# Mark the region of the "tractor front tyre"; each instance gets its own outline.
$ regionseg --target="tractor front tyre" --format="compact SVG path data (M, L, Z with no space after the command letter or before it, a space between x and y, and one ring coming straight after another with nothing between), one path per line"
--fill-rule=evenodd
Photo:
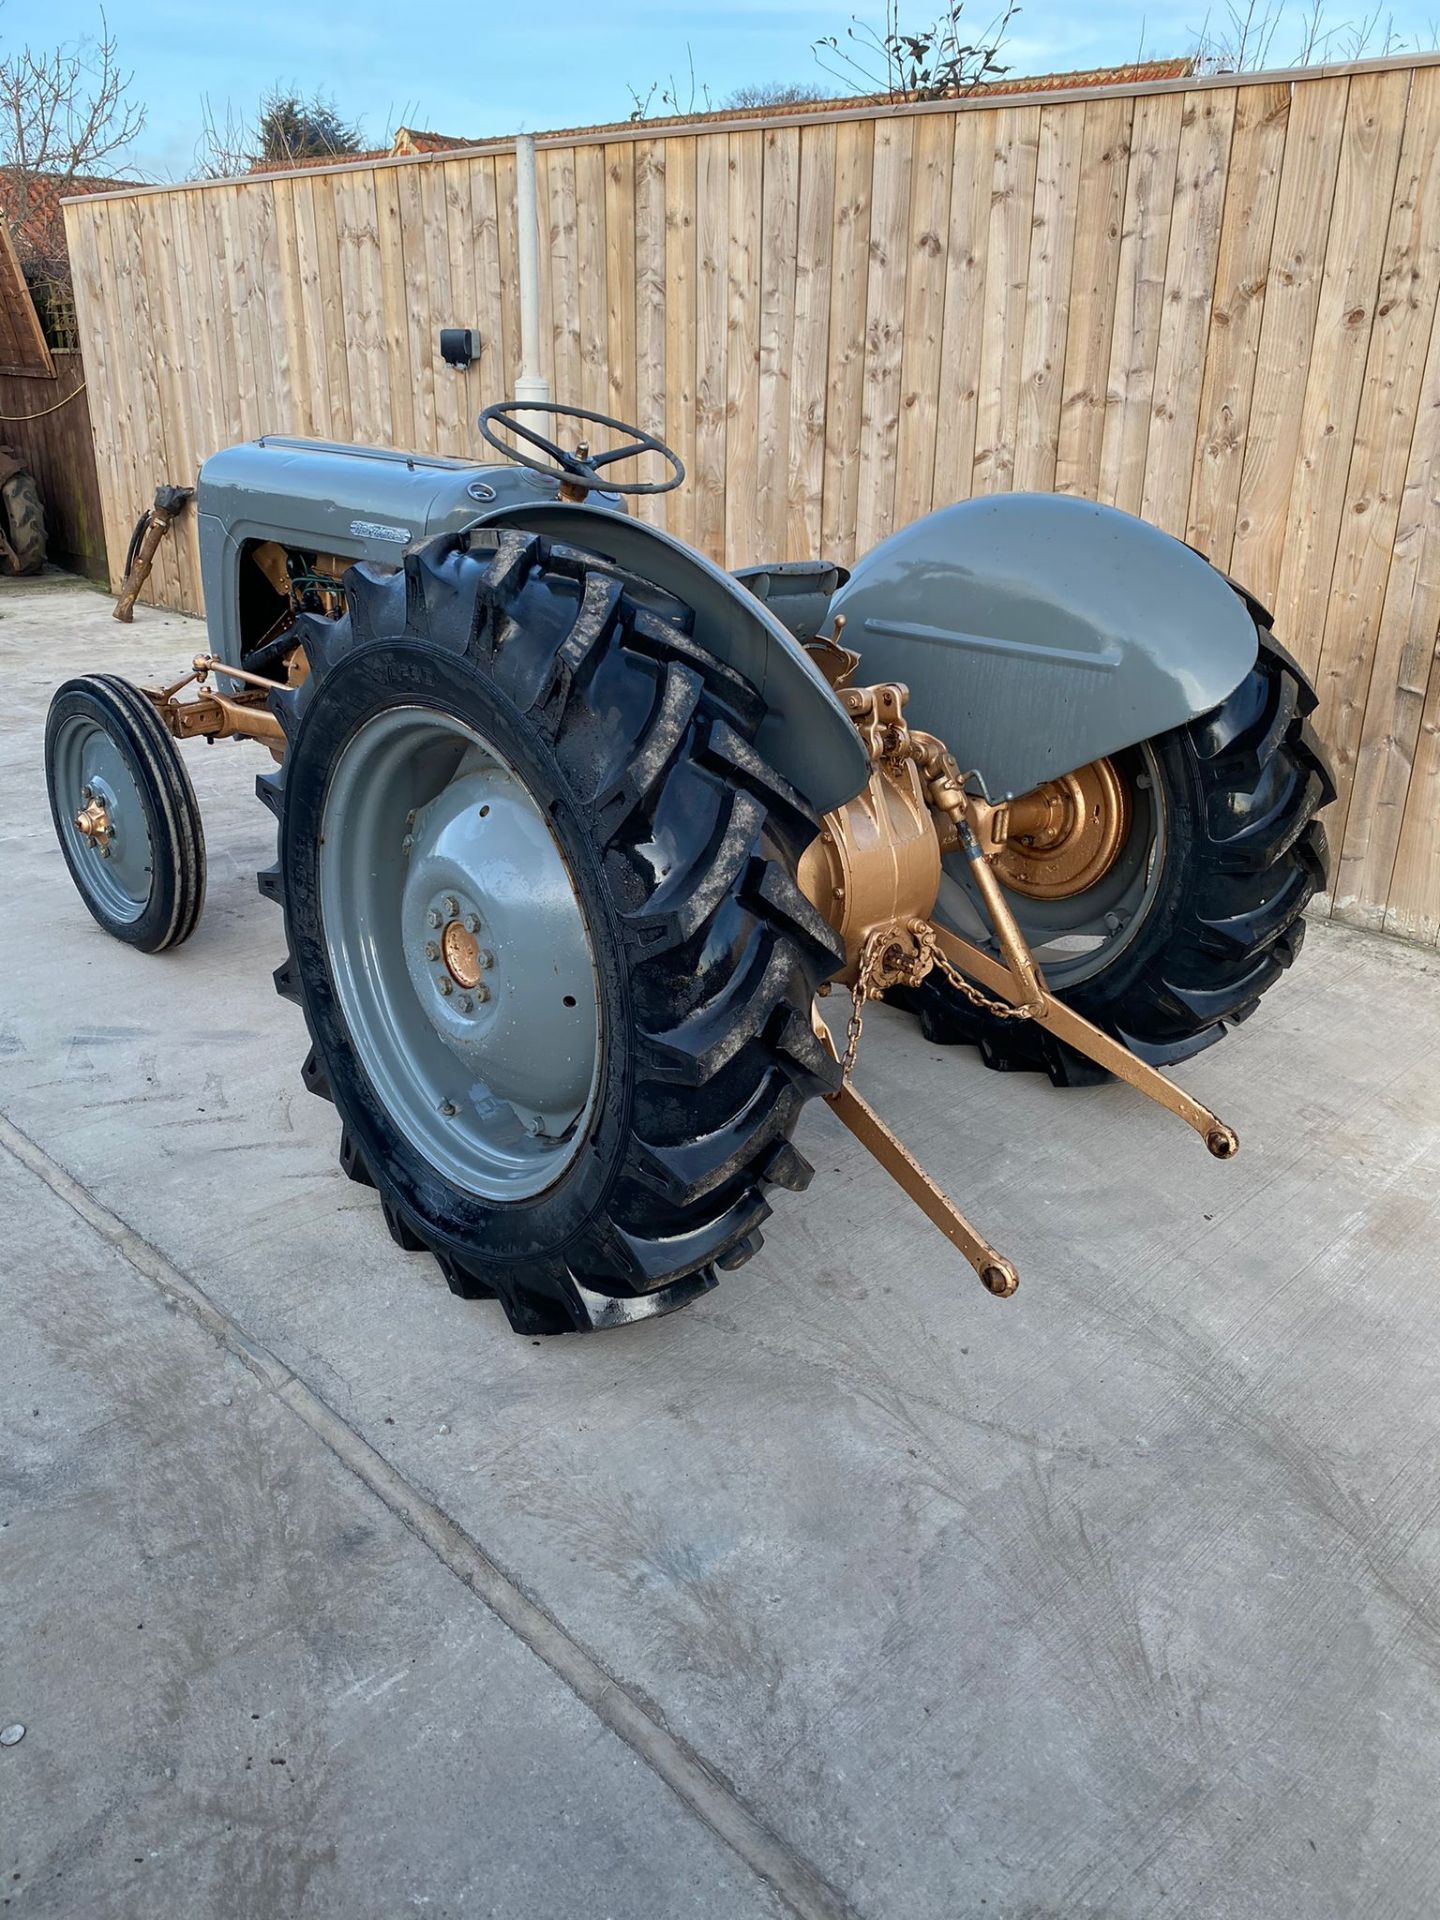
M260 887L284 904L289 953L276 985L303 1008L313 1048L303 1078L339 1108L344 1171L378 1190L388 1228L402 1249L431 1251L455 1293L498 1298L517 1332L552 1333L625 1323L686 1304L758 1249L773 1187L803 1190L812 1171L789 1140L805 1101L838 1085L839 1070L812 1030L812 995L841 961L834 935L796 888L795 869L818 821L753 745L765 708L753 686L694 642L689 608L603 562L526 534L480 530L431 542L388 579L353 569L343 618L299 623L313 673L301 687L271 696L289 738L284 764L257 784L279 819L279 859Z
M206 860L202 820L192 785L175 742L144 692L116 675L89 675L67 681L55 693L48 712L44 747L47 790L58 840L73 881L91 915L106 932L143 952L157 953L187 941L199 922L205 894Z

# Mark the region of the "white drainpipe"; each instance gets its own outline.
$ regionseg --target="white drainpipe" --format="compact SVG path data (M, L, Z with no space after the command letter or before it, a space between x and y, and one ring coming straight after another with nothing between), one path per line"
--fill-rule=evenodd
M533 135L521 134L516 139L518 256L521 346L521 363L515 389L516 400L549 402L550 384L540 370L539 271L539 246L537 212L535 143Z

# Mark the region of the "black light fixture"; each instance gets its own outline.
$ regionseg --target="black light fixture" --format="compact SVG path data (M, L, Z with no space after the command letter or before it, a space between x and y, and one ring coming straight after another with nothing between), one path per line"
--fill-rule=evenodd
M440 329L439 341L441 356L447 364L459 370L465 370L480 356L482 344L479 329L450 327Z

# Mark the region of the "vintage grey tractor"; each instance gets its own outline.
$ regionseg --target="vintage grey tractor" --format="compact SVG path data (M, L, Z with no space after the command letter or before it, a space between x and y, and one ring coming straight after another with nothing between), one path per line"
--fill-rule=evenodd
M806 1101L821 1096L1002 1297L1018 1279L848 1083L867 1001L882 996L912 1009L933 1041L972 1043L993 1069L1039 1068L1064 1087L1118 1075L1183 1118L1219 1159L1236 1152L1235 1133L1161 1074L1243 1021L1300 950L1305 904L1326 879L1322 810L1333 784L1307 720L1315 697L1255 600L1180 542L1125 514L1069 497L998 495L944 508L894 534L847 573L822 561L728 572L626 509L626 497L678 487L682 463L651 435L584 410L513 401L481 414L489 464L267 436L206 461L195 500L211 649L171 686L141 689L106 674L68 681L54 696L45 743L54 822L76 886L102 928L151 953L194 932L205 887L203 828L176 741L241 735L268 744L276 764L256 784L278 823L278 856L258 884L283 909L288 951L275 981L303 1010L311 1043L303 1080L338 1109L343 1169L377 1194L398 1245L432 1253L457 1295L498 1298L515 1328L536 1334L625 1323L686 1304L758 1252L774 1189L804 1190L812 1171L791 1139ZM833 1040L821 1003L835 985L850 991L849 1020ZM611 481L628 458L665 462L664 480Z

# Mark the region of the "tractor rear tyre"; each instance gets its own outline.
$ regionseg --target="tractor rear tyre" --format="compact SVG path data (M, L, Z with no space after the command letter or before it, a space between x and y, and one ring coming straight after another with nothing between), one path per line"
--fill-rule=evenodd
M5 535L15 559L15 572L21 576L40 573L45 563L47 534L43 505L36 481L30 473L21 471L15 474L0 487L0 510L3 514Z
M1318 813L1335 795L1333 779L1308 720L1317 700L1303 673L1261 622L1257 664L1216 710L1105 764L1128 789L1126 842L1102 879L1064 898L1007 896L1054 993L1153 1066L1174 1065L1218 1041L1228 1026L1243 1021L1293 962L1304 936L1303 908L1328 882L1328 848ZM942 1044L973 1043L987 1066L999 1071L1044 1070L1057 1086L1093 1085L1109 1075L1035 1024L1002 1021L974 1009L935 973L917 989L900 989L890 998L918 1013L925 1037ZM973 938L958 877L942 884L941 915Z
M290 739L283 765L257 783L279 820L279 858L260 888L284 904L289 953L276 985L303 1008L313 1048L303 1078L340 1109L342 1167L378 1191L389 1230L403 1249L431 1251L456 1294L498 1297L517 1331L542 1334L624 1323L688 1303L757 1250L771 1188L804 1189L812 1171L789 1140L805 1100L837 1086L840 1072L811 1029L812 995L841 959L833 934L796 888L796 864L818 828L815 816L754 749L764 706L752 685L694 643L687 607L610 565L528 534L482 530L432 541L389 578L352 569L341 620L301 619L311 678L271 699Z

